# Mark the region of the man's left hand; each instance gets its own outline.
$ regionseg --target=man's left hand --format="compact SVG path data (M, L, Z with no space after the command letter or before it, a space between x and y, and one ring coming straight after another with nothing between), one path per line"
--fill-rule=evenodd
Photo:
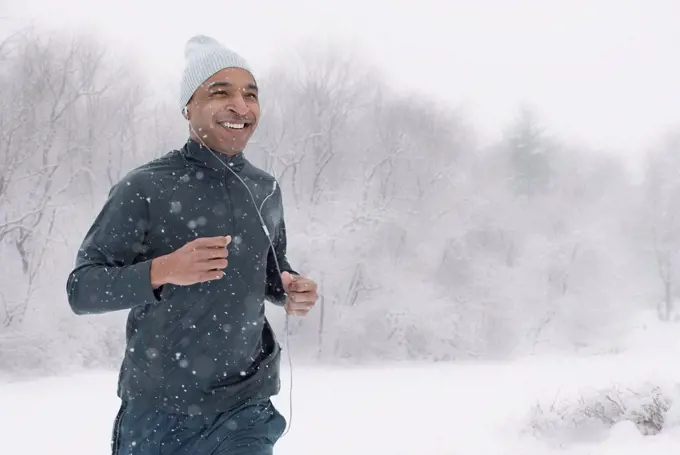
M285 304L285 309L288 314L299 316L306 316L318 299L317 288L317 284L311 279L293 275L287 272L283 272L282 277L284 289L288 295Z

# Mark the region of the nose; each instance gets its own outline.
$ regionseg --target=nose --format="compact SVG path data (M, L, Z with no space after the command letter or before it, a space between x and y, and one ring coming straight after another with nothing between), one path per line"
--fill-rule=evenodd
M247 115L249 109L245 100L242 94L238 93L231 98L231 102L228 106L228 109L240 116L244 116Z

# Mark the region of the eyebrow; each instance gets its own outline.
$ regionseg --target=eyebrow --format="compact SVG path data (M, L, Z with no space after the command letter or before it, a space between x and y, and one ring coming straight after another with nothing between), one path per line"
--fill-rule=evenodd
M212 89L216 87L233 87L233 84L223 81L217 81L210 84L209 83L208 89ZM251 90L258 91L258 89L257 85L253 83L249 83L246 87L246 88Z

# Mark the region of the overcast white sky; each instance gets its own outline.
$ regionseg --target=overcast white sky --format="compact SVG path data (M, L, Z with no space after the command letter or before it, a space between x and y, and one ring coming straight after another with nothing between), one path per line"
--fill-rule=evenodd
M396 85L426 91L467 110L470 120L484 133L495 134L513 117L519 102L527 102L539 110L550 129L566 137L630 154L643 147L672 125L680 125L680 25L680 0L464 0L458 1L316 0L186 1L12 0L1 15L13 18L37 18L51 25L93 28L140 54L158 77L177 78L185 40L195 33L210 34L246 56L260 71L305 40L346 42L360 48L362 53L388 74Z

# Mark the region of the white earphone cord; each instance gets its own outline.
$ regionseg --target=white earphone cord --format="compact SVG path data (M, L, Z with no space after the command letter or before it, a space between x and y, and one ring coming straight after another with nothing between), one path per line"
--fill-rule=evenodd
M227 169L235 176L246 189L251 199L251 201L257 213L261 226L267 237L281 283L283 283L283 278L275 248L268 229L261 213L264 202L276 191L276 180L274 180L274 186L272 192L263 201L259 209L253 194L248 186L238 174L221 160L214 151L203 142L199 135L189 123L191 129L204 147ZM289 313L285 314L285 347L289 364L290 380L289 405L289 417L287 427L281 437L285 436L289 432L292 425L293 405L292 401L293 391L293 369L289 341Z

